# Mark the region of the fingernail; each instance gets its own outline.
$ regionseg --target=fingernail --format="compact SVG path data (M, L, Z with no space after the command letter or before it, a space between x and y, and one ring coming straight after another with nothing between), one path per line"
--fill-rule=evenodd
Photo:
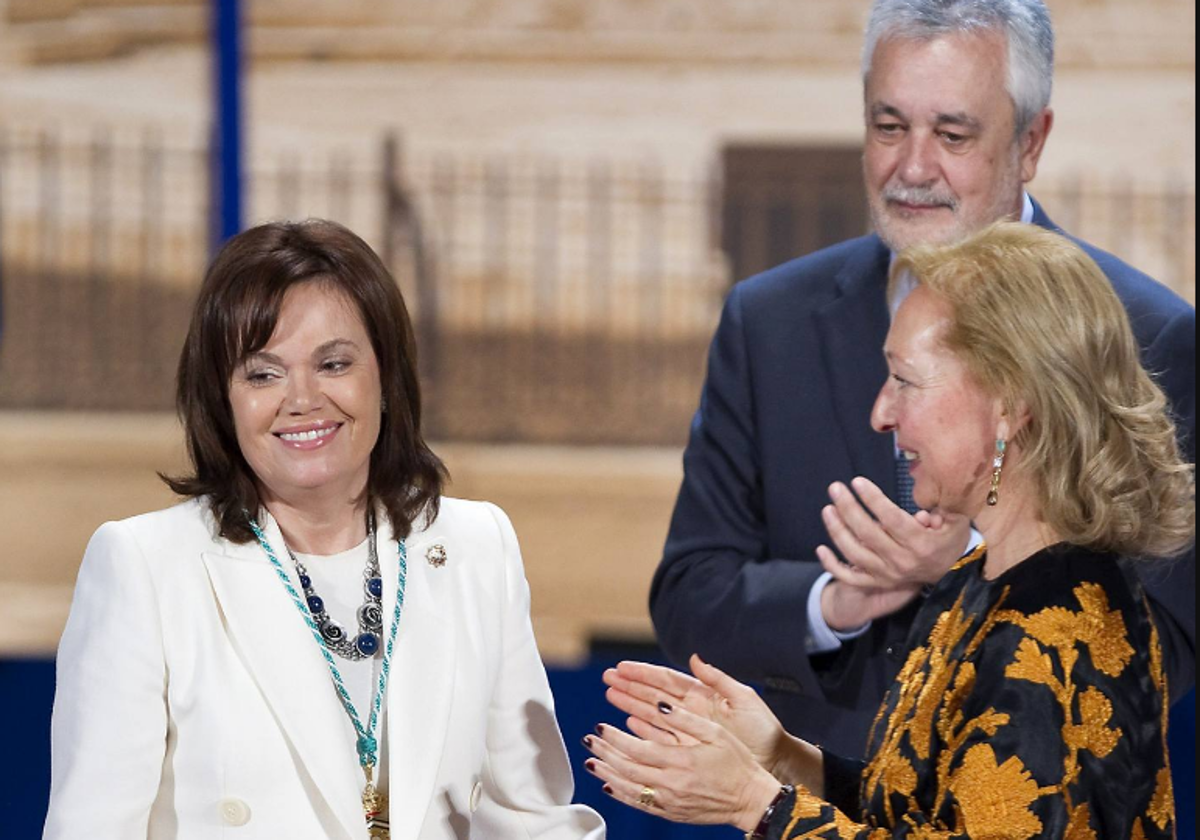
M585 767L589 772L594 773L596 768L596 761L590 759L585 762Z
M658 704L658 708L661 713L665 715L670 715L673 711L673 707L665 702L661 702Z
M583 746L588 749L592 749L592 742L593 744L592 738L590 736L582 738L582 742Z
M604 737L604 726L605 725L601 724L596 726L595 731L596 735L602 738Z
M606 784L602 787L603 792L607 795L612 796L614 792L612 787Z

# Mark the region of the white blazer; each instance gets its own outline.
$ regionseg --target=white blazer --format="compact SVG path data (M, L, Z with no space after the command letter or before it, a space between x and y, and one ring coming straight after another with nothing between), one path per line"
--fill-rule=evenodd
M354 751L351 725L331 686L330 672L308 628L258 543L239 545L217 537L207 506L196 501L108 525L98 529L85 554L59 652L52 732L52 785L45 840L367 840L360 799L363 776ZM387 696L391 836L397 840L603 840L604 824L592 810L571 804L573 780L529 618L529 595L516 537L505 514L492 505L445 499L438 520L409 537L407 590ZM396 597L398 555L386 517L379 517L384 624L389 627ZM271 519L265 531L278 557L287 558L279 526ZM444 546L447 562L439 569L426 560L433 545ZM284 562L295 587L296 571Z

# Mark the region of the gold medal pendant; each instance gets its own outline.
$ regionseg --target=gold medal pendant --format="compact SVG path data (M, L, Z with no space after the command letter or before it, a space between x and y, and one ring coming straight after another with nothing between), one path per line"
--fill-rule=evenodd
M367 823L368 837L372 840L390 840L390 830L388 821L385 817L376 816L367 818Z
M362 795L362 802L369 839L374 840L390 840L390 829L387 814L387 799L378 791L373 782L371 770L367 768L367 782Z

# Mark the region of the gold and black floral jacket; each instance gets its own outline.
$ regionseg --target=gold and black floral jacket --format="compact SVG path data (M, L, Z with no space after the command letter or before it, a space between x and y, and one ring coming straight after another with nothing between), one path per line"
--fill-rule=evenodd
M1166 743L1167 688L1159 642L1141 586L1121 559L1062 544L1038 553L991 582L982 578L983 548L965 558L938 584L918 615L910 638L911 652L875 723L867 764L831 760L827 770L827 790L840 787L828 771L856 773L857 803L843 810L801 789L775 812L769 840L923 838L1110 840L1173 837L1174 801Z

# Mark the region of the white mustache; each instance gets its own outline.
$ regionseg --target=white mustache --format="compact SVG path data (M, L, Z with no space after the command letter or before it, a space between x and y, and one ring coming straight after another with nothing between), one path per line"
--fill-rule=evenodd
M883 193L883 199L887 202L895 202L923 207L945 207L952 210L958 210L958 201L955 196L943 193L931 188L894 186L888 186Z

